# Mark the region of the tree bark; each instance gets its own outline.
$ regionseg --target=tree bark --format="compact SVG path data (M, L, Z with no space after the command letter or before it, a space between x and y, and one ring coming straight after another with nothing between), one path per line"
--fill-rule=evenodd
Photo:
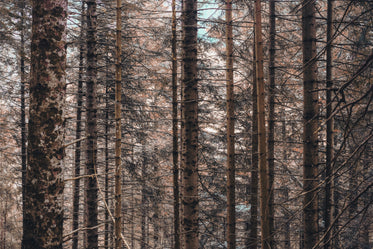
M233 75L233 45L232 22L232 4L231 0L227 0L225 14L226 12L226 82L226 86L227 96L226 98L227 112L227 179L227 241L228 249L236 249L236 234L235 230L236 226L235 203L235 144L234 121L235 118L234 113L234 98Z
M76 123L76 140L78 141L75 146L75 156L74 175L75 179L73 185L73 205L72 226L72 230L75 231L79 228L79 208L80 192L80 188L81 152L81 140L80 142L82 127L81 128L82 120L82 114L83 94L83 90L84 56L83 33L85 9L84 3L82 3L82 11L80 23L81 25L80 37L81 41L79 49L79 66L78 79L77 100ZM72 245L72 249L78 249L79 237L79 233L78 231L73 234Z
M184 244L185 249L199 249L198 236L198 162L197 158L198 146L198 106L197 61L197 0L183 0L183 28L184 34L182 46L183 54L183 105L182 120L183 124L182 137L183 148L182 155L182 179L183 183L182 206L183 215L181 224L182 228Z
M269 0L270 22L270 26L269 49L269 99L268 132L268 181L269 187L268 191L269 201L268 205L269 233L270 237L269 238L270 249L275 249L274 236L274 181L275 159L275 139L274 135L275 129L275 90L276 86L275 81L275 47L276 25L275 0Z
M22 181L22 203L25 203L26 176L27 160L27 149L26 144L27 140L26 121L26 103L25 92L26 94L25 87L26 83L25 64L26 55L25 52L25 28L24 21L25 15L24 11L25 7L25 0L20 0L19 3L21 20L20 21L20 37L21 41L20 48L20 72L21 86L20 90L21 100L21 142L21 159ZM25 210L25 205L23 205L22 208L23 217L27 216L26 215ZM25 223L26 219L23 219L23 227L27 226Z
M98 206L97 202L98 198L97 175L97 105L96 101L97 95L97 65L96 42L97 25L96 2L95 0L86 0L87 8L87 66L86 97L86 134L87 138L86 157L86 169L89 176L87 179L86 200L87 210L87 247L91 249L98 248L98 231L97 227L98 223Z
M122 170L121 163L121 139L122 141L121 132L121 82L122 78L121 61L121 47L122 49L121 40L121 23L122 0L117 0L116 3L116 52L116 70L115 74L116 78L115 91L115 127L116 131L115 150L115 215L115 226L114 230L115 236L115 248L120 249L122 244L121 237L122 224L121 207L122 203L121 198L121 174Z
M251 162L251 197L250 204L251 202L250 217L250 233L249 237L247 241L247 247L251 249L257 249L258 245L258 186L259 182L258 173L258 121L257 98L256 71L255 41L253 47L253 73L252 96L252 132L251 137L252 141ZM255 37L255 31L254 34Z
M318 101L317 82L316 44L316 31L315 8L315 0L303 0L302 5L302 28L303 50L303 79L304 93L303 136L303 179L304 201L303 205L304 245L304 249L311 249L318 242L318 204L317 189L318 181L317 177L318 171Z
M28 160L25 183L24 222L22 248L62 248L63 238L63 195L64 185L62 169L62 161L64 157L63 139L64 131L64 118L63 113L66 88L65 77L66 49L66 38L67 0L47 0L41 1L33 0L32 5L32 18L31 65L29 122L28 145Z
M332 223L333 217L334 187L333 161L334 153L334 120L332 116L333 105L332 100L332 89L333 85L332 76L332 50L333 16L333 0L328 0L327 5L327 34L326 57L326 118L326 155L325 178L325 198L324 217L325 231L327 231ZM324 249L331 249L333 244L331 240L333 237L332 232L332 228L326 235L324 241Z
M266 138L265 115L265 103L264 80L263 57L262 25L261 22L261 0L255 0L255 32L256 74L257 94L258 116L258 135L259 169L260 191L260 202L261 224L261 241L263 249L270 249L270 237L269 214L269 210L268 205L269 201L268 188L269 185L268 180L267 150Z
M177 112L178 104L177 68L177 34L176 5L176 1L172 0L172 46L171 50L172 56L172 122L173 144L173 182L174 214L173 218L174 228L174 249L180 249L180 213L179 174L179 163L178 156L179 158L178 139L178 110Z

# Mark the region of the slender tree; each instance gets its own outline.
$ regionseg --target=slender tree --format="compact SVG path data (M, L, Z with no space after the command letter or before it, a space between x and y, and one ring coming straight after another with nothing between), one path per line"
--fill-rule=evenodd
M252 142L251 157L251 184L250 188L251 196L250 201L251 205L250 214L250 233L249 237L247 241L247 247L251 249L257 249L258 241L258 185L259 181L258 174L258 122L257 97L256 72L256 68L255 41L253 47L253 73L252 96L252 130L251 138ZM254 34L255 37L255 31Z
M22 248L62 248L63 238L63 195L64 185L62 169L62 160L64 156L63 136L64 132L64 118L63 114L66 85L65 81L66 43L66 37L65 33L67 13L67 0L47 0L41 1L33 0L32 5L32 18L31 65L29 122L28 143L28 159L25 183L24 222Z
M195 249L199 248L198 237L198 165L197 157L198 147L198 113L197 62L197 0L183 0L183 31L184 35L182 44L183 56L183 71L182 82L183 86L182 103L182 144L182 174L183 192L181 201L183 214L181 223L183 236L183 246L187 249Z
M303 0L302 5L302 29L303 51L303 102L304 106L303 119L303 180L304 199L303 202L304 248L311 249L318 242L318 209L317 186L318 182L317 178L318 170L318 105L317 80L316 45L316 21L315 17L316 5L315 0Z
M26 123L26 101L25 94L26 90L25 87L26 83L25 64L26 55L25 50L25 22L24 24L25 14L24 12L25 8L25 0L19 0L20 13L20 38L21 42L20 47L20 71L21 87L20 89L21 99L21 155L22 182L22 203L25 204L25 197L26 191L25 193L27 159L27 149L26 144L27 140ZM23 218L26 215L25 210L25 205L22 206ZM23 220L23 227L26 226L24 218Z
M121 175L122 171L121 162L121 140L122 142L121 133L121 86L122 82L121 76L122 72L121 67L121 37L122 33L121 30L122 22L121 18L122 4L122 0L116 0L116 7L116 68L115 101L115 126L116 130L115 151L115 226L114 230L115 234L115 248L120 249L122 244L121 237L122 224L121 209L122 204L121 197L121 186L122 182Z
M269 46L269 96L268 103L269 107L268 114L268 177L269 191L268 195L269 199L268 208L268 212L269 232L270 236L269 240L270 248L275 249L274 236L274 184L275 154L275 90L276 86L275 81L275 60L276 50L275 45L276 27L275 0L270 0L269 3L270 27Z
M228 249L235 249L236 245L236 234L235 230L236 226L235 203L235 156L235 145L234 122L235 117L234 114L234 99L233 76L233 45L232 22L232 0L227 0L225 14L226 12L226 80L227 98L226 96L227 114L227 182L227 239Z
M86 193L87 217L87 247L93 249L98 248L98 206L97 202L98 198L97 175L97 99L97 64L96 41L97 25L96 0L86 0L87 8L87 15L86 19L87 23L87 32L86 36L87 44L87 62L86 97L86 134L87 138L86 151L86 169L89 176L87 179Z
M333 212L334 192L333 160L334 150L333 152L334 144L334 131L334 120L332 116L331 117L333 108L332 103L332 89L333 85L332 76L332 45L333 19L333 0L328 0L327 5L327 34L326 57L326 154L325 177L325 186L324 221L326 232L324 243L324 248L328 249L332 248L332 243L331 239L333 230L329 230L332 232L327 232L331 224L334 211Z
M261 22L261 0L255 0L255 42L256 64L256 73L257 95L258 121L258 150L260 190L260 202L261 224L261 238L262 248L266 249L270 249L270 237L269 214L269 209L268 205L269 201L268 190L268 177L266 133L265 120L265 103L264 80L263 57L262 25Z
M81 144L82 120L83 91L84 55L84 50L83 35L84 31L83 29L84 23L85 9L84 2L82 2L82 11L80 23L81 24L79 54L79 65L78 80L77 99L76 122L76 137L75 137L77 141L75 147L75 168L74 173L75 179L73 185L73 208L72 227L73 231L77 231L73 235L72 246L73 249L78 249L79 235L78 229L79 227L79 219L80 185L81 157Z
M177 31L176 8L176 1L172 0L172 46L171 50L172 56L172 122L173 144L173 182L174 214L173 218L174 228L174 249L180 249L180 212L179 181L179 163L178 156L179 158L178 139L178 97L177 74Z

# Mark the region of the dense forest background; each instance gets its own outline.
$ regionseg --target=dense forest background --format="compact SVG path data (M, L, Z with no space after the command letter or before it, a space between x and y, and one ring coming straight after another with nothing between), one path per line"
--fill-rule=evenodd
M373 104L373 2L368 0L273 0L181 1L161 0L117 1L99 0L75 1L55 1L1 0L0 8L0 248L89 248L298 248L371 249L373 244ZM34 150L38 146L57 159L54 168L45 168ZM35 104L45 99L55 101L56 114L43 123L43 117L52 113L51 108L40 111ZM37 137L45 135L51 125L60 144L41 144ZM27 242L33 235L46 242L50 235L55 246L27 247ZM34 43L44 31L44 40L60 41L57 52L48 52L49 46ZM50 68L54 70L59 86L44 92L39 90L42 85L52 86L54 78L46 73ZM32 225L38 219L47 222L46 233ZM50 202L39 201L41 190L44 196L55 195ZM52 217L42 211L45 206L56 215ZM46 60L49 68L41 66ZM43 12L49 5L52 11Z

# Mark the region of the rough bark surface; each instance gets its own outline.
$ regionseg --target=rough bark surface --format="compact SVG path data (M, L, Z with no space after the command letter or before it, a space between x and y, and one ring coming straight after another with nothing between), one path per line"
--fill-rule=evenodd
M302 4L302 22L303 56L303 81L304 91L303 136L303 182L304 198L303 202L304 244L304 249L311 249L318 242L318 209L317 186L318 182L317 178L318 170L318 103L317 82L316 46L316 23L315 14L316 8L315 0L304 0Z
M227 108L227 152L227 241L228 249L232 249L236 248L236 231L235 196L235 143L234 122L235 118L234 113L234 99L233 76L233 45L232 22L232 0L227 0L226 3L226 73L226 85L227 93L226 102Z
M276 45L275 47L276 25L275 0L269 0L270 22L270 26L269 49L269 96L268 103L269 107L268 114L268 184L268 188L269 201L268 206L269 232L270 236L269 240L270 248L275 249L274 234L274 184L275 156L275 138L274 134L275 130L275 91L276 87L275 76L275 65Z
M198 144L198 101L197 78L197 0L183 0L183 30L184 34L182 46L183 56L183 91L182 132L183 141L182 152L182 180L183 184L182 203L182 210L183 214L181 223L183 236L183 245L185 249L195 249L199 248L198 237L198 166L197 158Z
M260 196L261 231L261 241L263 249L270 249L270 237L269 214L269 209L268 205L269 201L268 188L268 176L267 153L266 133L265 118L265 96L264 87L263 44L262 35L261 12L261 0L255 0L255 36L256 70L257 97L258 113L258 141L259 163Z
M98 191L96 175L97 167L97 99L96 101L97 95L96 89L97 81L97 68L96 41L97 25L96 0L90 0L86 1L87 7L87 66L86 95L86 134L87 138L86 151L86 172L90 177L87 178L86 195L87 229L87 247L91 249L98 248L98 231L97 227L98 223L97 217L98 213L98 208L97 204L98 196Z
M74 174L75 178L73 185L73 214L72 227L73 231L77 231L79 227L79 215L80 189L81 155L81 141L80 141L82 129L82 118L83 90L83 77L84 69L83 71L84 63L84 46L82 42L79 48L80 52L79 57L79 64L78 87L77 100L76 123L76 140L78 141L75 146L75 167ZM73 236L72 245L72 249L78 249L79 237L79 232L75 232ZM82 3L82 13L80 22L82 26L84 26L84 16L85 12L84 3ZM83 27L80 31L81 38L83 38Z
M333 213L334 193L333 159L334 155L334 120L332 116L331 116L333 108L332 97L332 89L333 85L332 76L332 47L333 17L333 0L328 0L327 11L327 35L326 58L326 90L327 88L326 97L326 141L326 154L325 177L325 187L324 220L326 235L325 233L324 245L324 249L328 249L332 248L332 229L328 232L327 232L332 222Z
M63 192L64 186L62 170L62 160L64 156L63 142L64 128L64 118L63 114L66 86L65 82L66 42L65 30L66 28L67 0L50 0L40 1L34 0L32 3L33 11L31 51L30 107L29 114L28 153L28 159L25 183L24 222L22 248L62 248L63 222Z
M122 0L117 0L116 3L116 54L116 69L115 98L115 128L116 132L115 149L115 226L114 230L115 234L115 248L117 249L121 248L122 243L121 239L122 225L122 214L121 210L122 206L121 193L122 192L121 187L122 182L121 175L122 171L121 162L121 143L122 139L121 130L121 113L122 79L122 71L121 54L122 50L121 37L122 31L121 33L122 22L121 18L122 4Z
M178 104L178 97L177 74L177 34L176 5L176 1L172 0L172 46L171 50L172 56L172 122L173 144L173 187L174 209L174 245L174 249L180 249L180 212L179 175L179 165L178 132L178 110L177 112Z
M256 57L254 51L253 60L253 76L252 97L253 101L252 106L252 132L251 139L252 143L251 160L251 183L250 190L251 196L250 201L251 205L250 216L250 223L249 221L250 229L250 233L246 244L248 248L253 249L257 249L258 242L257 237L258 239L258 184L259 180L258 175L258 123L257 97L256 74ZM255 42L252 49L255 51Z

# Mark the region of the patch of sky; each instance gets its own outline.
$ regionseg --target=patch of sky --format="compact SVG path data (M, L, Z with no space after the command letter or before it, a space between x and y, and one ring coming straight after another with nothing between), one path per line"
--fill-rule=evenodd
M219 40L209 35L209 31L210 27L213 23L212 22L216 19L223 14L223 12L220 7L221 3L218 2L220 1L214 0L203 0L198 2L198 17L199 21L198 38L206 41L212 43L217 43Z

